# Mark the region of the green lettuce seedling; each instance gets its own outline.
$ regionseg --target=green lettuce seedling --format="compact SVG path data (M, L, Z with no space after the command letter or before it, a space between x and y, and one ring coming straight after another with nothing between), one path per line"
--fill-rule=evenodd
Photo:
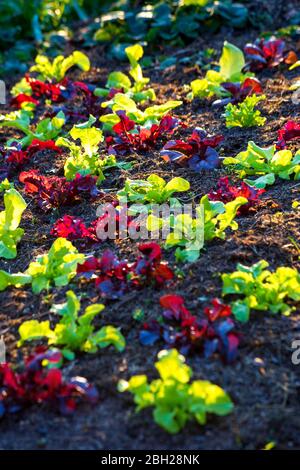
M258 188L263 188L274 183L276 176L286 180L293 176L295 180L300 179L300 151L298 150L294 157L291 151L286 149L284 150L276 151L276 147L275 145L265 148L260 147L251 140L248 144L247 150L239 153L236 157L228 157L223 160L223 164L232 166L237 172L240 178L245 178L245 176L258 176L258 178L254 180L244 180L249 184Z
M110 73L106 84L106 88L96 88L94 92L95 96L107 97L111 88L112 89L123 90L125 95L137 102L142 102L148 100L155 100L156 96L154 90L151 88L144 90L145 86L149 83L149 78L145 78L139 61L143 56L144 52L142 46L138 44L126 48L125 52L129 60L131 67L129 71L129 74L133 80L133 84L128 76L122 72L118 71Z
M238 228L238 224L235 220L236 215L240 207L248 202L246 198L240 197L236 198L235 200L225 204L219 201L209 201L207 194L201 198L200 204L196 209L197 218L187 214L172 215L166 219L159 218L153 215L149 215L147 219L147 229L153 232L163 229L167 226L171 229L170 233L166 236L165 248L169 249L177 246L175 254L178 261L193 262L199 258L201 249L204 247L205 243L216 238L225 239L225 230L230 227L233 231Z
M251 310L266 311L273 313L281 313L288 316L295 308L289 305L286 301L289 300L300 301L300 273L295 269L288 267L279 267L274 273L267 269L269 262L262 260L257 263L249 267L238 264L235 272L222 274L223 287L222 292L223 296L230 295L236 295L240 298L231 302L232 311L238 321L245 322L249 320Z
M17 346L21 346L25 342L45 338L48 340L48 344L63 347L64 354L71 358L74 351L81 351L90 353L94 353L98 350L112 345L120 352L124 350L125 346L125 339L118 329L110 325L104 326L95 332L95 327L92 323L95 317L104 309L104 305L100 304L94 304L87 307L82 315L78 315L80 308L80 301L72 290L66 293L67 299L66 303L58 305L54 305L51 310L62 317L52 330L48 320L40 322L36 320L24 321L19 328L20 339Z
M243 127L262 126L266 123L266 118L261 116L261 112L255 109L255 107L258 103L267 97L264 95L258 96L254 94L246 97L244 101L236 105L228 103L225 108L225 112L223 115L226 120L226 128L239 127Z
M38 79L44 81L53 81L60 82L65 76L68 70L72 67L76 65L82 70L86 72L90 70L90 62L88 57L83 53L79 51L75 51L66 58L61 55L58 56L51 62L47 56L42 55L38 55L35 60L35 64L30 69L31 72L38 72Z
M98 183L105 179L103 170L117 166L116 158L113 155L100 158L99 153L99 143L103 141L104 139L102 131L91 125L97 120L91 115L88 122L76 125L70 130L69 134L73 141L64 137L57 138L56 145L68 148L70 152L70 155L67 159L64 165L64 171L65 177L69 180L73 180L78 173L82 175L91 175L98 176ZM77 139L80 141L80 146L75 143Z
M48 289L54 285L58 287L67 285L71 279L75 277L78 264L83 263L86 255L78 253L78 251L69 241L64 238L57 238L53 243L48 253L43 254L38 256L35 261L31 262L27 270L23 273L10 274L4 271L0 271L0 292L10 286L14 286L18 288L27 284L32 284L32 291L37 294L43 290Z
M6 177L0 184L0 193L1 193L10 189L14 188L14 183L9 181Z
M62 128L65 123L65 115L61 110L54 118L47 118L40 120L33 130L31 130L31 125L30 120L32 117L32 113L24 110L20 110L4 115L0 115L0 127L11 127L17 129L25 134L25 137L19 141L23 148L31 144L32 140L35 139L43 141L52 140L56 139L61 132ZM8 147L13 142L15 142L16 138L8 140L7 145Z
M19 192L12 188L4 192L4 204L5 210L0 213L0 258L12 259L17 256L17 244L21 239L24 233L23 229L19 227L22 214L26 208L26 204L23 198Z
M238 82L243 83L247 77L254 75L252 74L244 74L242 71L245 65L244 53L237 47L225 40L222 53L219 63L219 71L211 70L207 71L205 78L201 79L197 79L191 82L191 92L187 97L191 99L196 98L203 98L210 97L215 95L219 97L231 96L220 84L224 82Z
M158 355L158 361L154 364L157 370L160 378L149 382L146 375L138 375L131 377L128 382L124 380L119 381L118 388L120 392L128 391L132 393L134 397L134 401L137 406L137 411L150 407L154 408L153 413L154 421L165 430L172 434L177 433L183 429L187 422L194 419L201 425L206 424L206 414L211 413L221 416L225 416L233 411L233 404L227 393L220 387L208 381L201 380L197 380L190 383L192 372L191 368L185 364L185 358L179 354L177 350L173 349L168 351L161 351Z
M170 197L176 192L184 192L190 190L190 185L188 181L179 177L172 178L168 183L162 178L155 174L151 174L146 180L135 180L127 179L124 188L117 193L118 198L120 202L149 203L160 204L164 202L171 201L171 203L179 203L176 199Z
M161 119L173 109L181 105L182 101L171 100L161 105L155 105L148 107L143 111L139 109L133 99L121 93L117 93L111 100L101 104L103 108L109 107L114 113L106 114L100 117L100 121L104 124L104 130L111 131L112 127L120 121L117 111L125 111L128 117L138 124L149 128L154 124L159 123Z
M85 255L78 253L77 249L69 241L64 238L57 238L53 243L48 253L40 255L37 257L36 261L31 262L25 274L29 274L32 278L32 289L34 293L39 293L45 289L49 289L53 284L56 286L66 286L69 282L76 274L77 265L85 261Z

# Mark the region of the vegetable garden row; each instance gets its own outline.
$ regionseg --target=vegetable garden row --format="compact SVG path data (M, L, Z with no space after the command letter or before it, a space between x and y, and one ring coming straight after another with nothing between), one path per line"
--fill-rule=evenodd
M235 409L236 401L226 386L225 372L238 361L248 339L243 330L245 325L269 315L273 323L280 315L298 318L300 297L299 198L292 201L289 209L296 222L295 237L290 237L290 245L296 254L292 264L277 264L276 269L256 253L252 263L237 261L231 270L214 270L213 259L207 257L213 246L221 246L226 258L226 242L245 220L251 227L272 187L281 188L288 181L294 181L292 188L296 188L300 179L300 122L291 118L273 132L273 144L264 147L259 141L245 140L242 151L232 154L223 148L224 135L212 132L209 120L205 128L191 127L181 112L182 105L193 105L199 115L207 104L216 111L227 135L239 128L263 131L268 119L260 105L272 98L263 74L298 69L297 49L287 47L283 39L271 37L246 44L243 49L225 40L216 60L207 63L204 76L191 80L187 76L180 98L172 89L169 100L159 98L142 66L144 51L139 43L125 48L128 64L123 71L113 70L98 83L89 83L88 77L93 68L87 55L77 50L53 60L40 54L24 77L12 87L8 110L0 116L0 127L5 133L5 141L1 149L0 188L3 209L0 216L0 291L6 305L13 299L26 306L10 325L10 311L4 311L1 325L10 360L0 365L0 417L5 424L18 412L18 417L39 407L64 414L90 413L90 407L102 407L106 395L93 380L93 373L72 376L73 363L79 365L87 355L96 355L100 361L107 355L119 365L123 355L138 342L146 356L150 352L158 356L151 368L139 364L137 373L129 373L128 364L115 371L115 393L131 412L134 405L143 418L146 407L150 409L155 423L168 433L176 434L195 423L202 428L208 420L215 432ZM212 264L214 287L209 294L195 300L181 288L188 273L196 269L198 260ZM136 234L141 230L134 208L135 203L148 208L146 226L149 234L167 225L172 229L165 240L118 238L122 229ZM165 203L178 210L188 201L195 205L194 213L158 217L151 213L151 205ZM213 366L220 362L224 374L217 383L207 374L193 373L189 358ZM116 240L99 240L99 227L104 233L112 224ZM124 304L130 307L133 323L127 328L121 313ZM154 151L160 156L156 169L146 172ZM108 203L116 210L96 215L97 206ZM200 210L204 216L203 237L199 237ZM128 204L128 216L123 224L123 202ZM300 85L295 80L287 92L291 95ZM142 308L135 299L150 299Z

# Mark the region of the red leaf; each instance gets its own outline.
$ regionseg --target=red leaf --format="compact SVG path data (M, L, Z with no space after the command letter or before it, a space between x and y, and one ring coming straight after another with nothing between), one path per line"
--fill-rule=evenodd
M30 86L32 90L33 95L39 98L40 97L51 99L51 101L56 102L60 100L61 96L61 92L60 85L58 84L45 83L39 80L35 79L32 78L27 75L25 77Z
M11 413L33 404L48 403L53 405L63 413L69 413L75 409L78 402L84 400L94 404L98 398L98 391L82 377L76 377L68 381L64 381L61 370L54 366L62 361L62 355L59 351L45 350L38 348L36 354L26 359L24 369L20 372L15 372L8 363L0 365L0 400L1 416L5 413ZM44 368L42 364L46 361L51 364L51 369Z
M94 198L98 196L99 192L96 185L97 177L89 175L84 176L77 174L73 181L67 181L65 177L52 176L50 177L40 175L37 169L25 172L20 172L19 181L25 184L25 191L29 194L37 194L37 201L40 207L44 210L49 210L54 207L59 207L62 205L70 205L76 203L85 195Z
M224 137L220 135L212 136L207 134L203 129L198 128L193 131L191 136L185 142L181 140L175 140L167 142L160 153L163 159L168 162L173 162L183 166L187 166L196 171L216 168L219 164L219 154L213 149L221 143Z
M36 105L39 105L39 101L28 95L22 93L12 98L11 102L11 106L13 106L17 108L17 109L21 109L21 106L22 104L27 102L32 103Z
M254 44L248 44L244 47L244 51L248 62L246 68L254 72L261 70L265 68L271 68L279 65L285 59L284 55L285 43L282 39L276 39L275 37L271 37L271 38L267 40L263 38L256 40Z
M169 116L164 116L161 120L159 124L153 124L150 129L142 128L132 120L130 120L124 111L118 111L117 113L120 119L120 122L113 126L113 131L118 135L114 136L110 136L106 138L106 143L110 154L124 154L130 152L131 150L140 151L147 150L154 147L159 139L167 133L171 134L179 124L178 120Z
M207 307L203 310L205 314L211 322L213 322L220 318L225 317L232 315L232 312L230 306L224 304L217 298L216 298L212 300L212 307Z
M230 184L228 176L219 179L217 183L217 189L209 192L208 195L209 199L215 201L220 201L226 203L234 200L238 197L244 197L248 199L248 203L242 206L238 211L238 215L244 215L248 213L250 209L254 207L259 201L259 196L265 192L265 190L255 188L248 185L247 183L243 182L236 186Z
M39 151L46 150L52 150L60 154L62 153L62 149L60 147L56 146L55 142L51 140L45 141L41 141L37 139L33 139L32 143L30 145L27 149L27 150L31 155Z
M283 128L278 131L278 139L279 139L276 144L276 148L279 150L286 148L286 143L289 141L300 138L300 122L295 122L297 121L290 120L285 124Z

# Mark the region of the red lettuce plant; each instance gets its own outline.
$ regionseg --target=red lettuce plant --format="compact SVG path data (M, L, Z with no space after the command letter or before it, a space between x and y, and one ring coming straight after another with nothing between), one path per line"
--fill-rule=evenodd
M149 345L154 343L159 340L163 340L168 347L176 347L182 352L186 354L192 352L199 351L206 357L210 357L215 353L219 353L225 362L230 363L235 359L240 339L240 334L236 331L234 321L230 318L226 318L232 315L231 308L223 303L218 299L213 299L211 307L205 307L204 312L205 318L200 319L192 315L189 310L185 307L183 297L176 295L166 295L160 298L160 303L163 308L162 320L158 321L153 319L148 322L144 323L142 331L140 333L140 340L142 344Z
M127 229L135 224L135 228L137 231L137 226L134 217L127 215L127 209L120 207L116 207L113 215L110 211L105 213L90 223L89 227L87 227L84 221L80 218L69 215L65 215L55 222L50 234L56 237L60 237L65 238L71 241L78 240L97 242L103 241L107 239L108 227L115 227L115 235L116 239L121 230ZM111 204L116 206L120 203L116 201ZM121 212L124 211L125 218L123 219ZM99 231L97 236L97 229L101 228L101 235Z
M88 258L85 262L77 267L77 274L87 279L94 278L96 287L100 290L101 295L109 299L115 299L121 297L124 293L132 288L138 288L153 283L158 287L173 279L174 275L173 271L165 263L161 261L161 249L159 245L153 242L140 244L138 248L141 254L134 263L130 263L126 260L120 261L114 253L110 250L106 250L103 254L101 258L92 257Z
M174 140L167 142L161 151L161 155L165 161L169 162L176 163L182 166L187 166L196 171L211 169L218 167L220 162L218 153L215 149L223 139L223 136L219 135L213 136L209 135L202 129L196 128L186 142L182 140Z
M39 106L39 101L31 96L27 95L23 93L21 93L13 98L12 97L11 103L10 101L11 106L18 108L16 109L21 109L23 103L31 103L37 106L38 104Z
M26 75L25 78L30 87L32 92L32 96L37 99L42 98L49 99L54 102L58 102L62 99L61 94L61 89L59 84L48 83L32 78L28 75Z
M96 235L96 228L92 223L90 227L87 227L83 220L80 218L68 215L64 215L63 217L56 221L53 228L51 229L50 234L58 238L60 237L68 239L70 241L81 239L87 239L95 242L99 241Z
M69 414L73 412L80 401L86 401L92 404L96 403L98 399L98 393L94 386L88 383L86 379L82 377L74 377L69 380L64 379L61 371L58 367L62 360L62 354L56 350L45 350L45 348L37 348L35 355L30 356L26 360L22 371L16 372L9 364L5 363L0 365L0 418L9 413L14 413L26 407L36 404L47 403L54 407L64 414ZM45 362L48 364L48 368L42 367Z
M159 124L154 124L149 128L144 128L137 124L126 115L125 111L119 111L116 113L119 117L121 121L113 126L113 130L116 135L107 137L106 140L107 147L110 154L118 154L123 155L133 150L136 151L144 151L154 147L158 140L167 133L171 135L179 124L179 121L169 115L164 116L161 120Z
M19 95L12 99L12 103L19 103L20 101L25 102L25 97L27 97L26 101L37 102L34 104L39 104L38 98L48 99L55 103L69 102L80 95L84 96L83 97L82 109L83 108L85 114L81 115L75 111L68 110L66 107L60 107L55 110L57 111L62 110L66 115L85 118L91 114L95 116L100 115L102 112L100 106L96 106L98 99L93 93L95 87L80 81L73 81L66 77L58 83L51 83L45 82L32 78L27 75L26 80L30 86L32 95L31 97L26 95Z
M264 190L249 186L247 183L243 182L235 186L230 183L228 176L219 179L217 183L217 189L213 190L208 193L208 198L213 201L220 201L226 204L227 203L234 200L238 197L243 197L247 199L248 203L240 207L238 211L238 215L244 215L248 213L250 209L254 207L258 204L260 195L266 191Z
M300 138L300 122L293 121L291 120L286 123L283 127L283 128L278 131L278 140L276 144L276 146L277 150L281 150L286 148L286 143L289 141Z
M275 37L271 37L271 38L267 40L263 38L255 41L255 43L249 43L244 47L244 51L246 56L247 63L245 68L254 72L259 71L265 68L269 68L276 67L285 60L284 52L285 48L285 42L281 39L276 39Z
M63 111L66 116L73 122L77 122L78 119L88 120L89 116L92 115L97 118L104 113L103 108L101 108L99 99L93 92L95 88L93 85L89 85L83 82L78 81L74 82L66 78L60 83L61 89L61 97L60 102L64 102L53 107L53 111L55 114L60 111ZM80 113L75 110L78 108L78 97L82 98L80 109ZM75 102L71 101L75 99Z
M219 99L213 102L213 106L224 106L229 103L236 104L244 101L246 97L255 94L261 94L263 91L262 86L259 80L255 78L247 78L242 84L238 82L225 82L220 85L231 95L230 96L222 99Z
M83 176L79 174L71 181L67 181L65 177L51 176L44 176L39 174L38 170L31 170L26 172L22 172L19 177L20 182L25 184L25 191L29 194L36 195L38 205L44 210L49 210L54 207L58 207L66 205L71 205L79 201L84 196L88 196L95 199L100 193L96 185L97 177L89 175Z
M41 141L35 138L29 146L28 146L26 150L22 150L22 145L18 142L13 143L10 148L0 148L0 156L3 164L0 168L0 180L8 177L29 162L33 155L38 152L44 150L51 150L56 152L60 154L62 153L62 148L56 146L54 141L50 140L46 141Z

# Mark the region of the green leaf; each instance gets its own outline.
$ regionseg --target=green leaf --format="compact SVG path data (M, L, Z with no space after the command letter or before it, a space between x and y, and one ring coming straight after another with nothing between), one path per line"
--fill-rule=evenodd
M175 434L179 432L181 430L181 426L177 423L176 418L176 410L173 410L165 409L161 407L157 407L154 411L153 415L154 417L155 422L164 429L171 434Z
M30 126L30 119L32 115L29 111L21 110L17 111L15 111L4 115L0 115L0 127L10 127L15 128L30 136L32 134L29 128Z
M234 77L238 76L241 72L245 65L245 61L243 52L237 47L230 43L225 40L222 53L220 60L220 72L222 76L225 80L222 81L233 81Z
M216 236L223 238L226 228L231 227L232 230L237 230L238 226L237 222L234 220L239 208L243 205L248 203L247 199L243 197L237 197L234 201L228 202L225 206L225 212L217 216L216 219L218 222L218 227L216 231Z
M165 189L167 191L172 193L175 192L181 192L188 191L190 188L190 183L186 180L183 178L179 177L175 177L166 184Z
M269 173L254 180L244 179L244 182L251 186L253 186L258 189L264 189L267 185L271 185L274 184L275 180L275 176L274 173Z
M225 230L230 227L233 231L237 229L238 225L235 219L238 210L242 205L248 203L247 199L240 197L226 204L219 201L209 201L207 194L200 200L200 205L196 210L197 216L193 217L188 214L181 214L164 219L157 220L152 216L148 217L147 222L147 229L153 231L165 225L169 226L171 230L166 239L165 246L167 248L179 246L184 248L177 249L175 254L177 261L186 262L194 262L199 258L201 249L205 246L205 242L217 238L224 239L226 235Z
M6 191L10 189L14 188L14 184L11 182L6 178L0 183L0 192Z
M20 223L22 214L26 208L26 204L23 198L19 192L13 188L6 191L4 195L4 202L5 210L0 213L0 257L11 259L16 257L17 253L16 247L24 232L22 228L18 228Z
M40 322L36 320L29 320L31 321L26 321L21 324L18 331L19 331L20 339L18 343L19 348L24 342L29 341L40 339L44 337L47 338L53 338L53 333L50 327L50 323L47 319L47 321Z
M104 306L103 304L94 304L89 306L85 309L85 313L79 317L78 322L81 325L88 325L92 322L96 315L97 315L103 311L105 307Z
M289 70L292 70L300 66L300 60L296 62L289 67Z
M243 83L248 76L252 76L254 74L245 74L241 71L244 67L245 63L243 52L238 48L232 44L225 41L224 44L221 57L219 62L220 66L220 72L212 69L206 72L205 78L201 79L196 79L190 83L192 92L188 94L188 98L207 98L215 95L219 97L225 97L231 95L220 85L226 81Z
M158 361L154 364L161 378L164 380L175 378L177 382L184 383L188 383L192 374L190 367L184 364L185 360L183 356L179 354L179 352L175 349L168 351L161 351L158 356Z
M259 262L250 267L237 264L237 271L229 274L226 273L222 274L223 287L222 292L223 296L234 294L240 297L232 302L232 310L237 320L244 322L248 321L251 310L266 311L273 313L281 313L287 316L295 308L285 301L289 300L300 301L300 273L295 269L287 267L280 267L274 272L268 270L268 263L264 260L260 260Z
M160 105L155 105L147 107L144 112L144 118L143 116L144 121L148 120L157 119L159 120L172 110L178 107L182 104L182 101L176 100L170 100L165 103Z
M80 140L81 144L88 156L92 156L96 151L97 153L99 143L103 141L104 139L102 131L99 129L94 127L88 128L80 128L74 125L70 132L71 137L75 140L78 139Z
M246 303L237 301L232 304L232 312L237 321L239 321L242 323L246 323L249 319L250 315L250 311L249 307Z
M129 60L131 65L134 66L143 56L143 49L141 45L139 44L135 44L135 45L127 47L125 50L127 56Z
M65 286L76 274L77 265L83 262L86 257L82 254L78 253L77 249L69 241L64 238L57 238L52 245L48 253L38 256L35 262L31 262L26 272L28 274L32 277L32 289L34 293L39 293L45 289L49 289L54 284L57 286Z
M96 333L90 338L91 343L101 348L109 347L109 345L113 345L121 353L125 348L126 343L124 337L118 329L110 325L103 327Z
M126 92L130 89L131 85L131 81L130 80L124 73L117 71L116 71L109 74L108 80L106 85L108 89L113 88L118 89L122 89Z
M131 112L136 112L138 108L135 102L135 101L125 94L121 93L118 93L114 95L114 96L110 101L102 103L101 105L103 108L110 107L114 112L122 110L126 111L127 114Z
M200 405L202 408L202 400L204 400L206 413L207 412L216 414L220 416L225 416L233 411L233 404L230 398L226 392L220 387L207 381L197 380L199 381L194 381L190 387L189 393L193 397L193 401L192 410L196 412L197 406L197 402L200 401Z
M77 316L80 309L80 302L73 291L67 291L67 302L52 307L51 311L60 315L60 320L55 326L53 330L50 327L49 321L39 322L35 320L25 322L19 327L20 340L17 346L21 346L26 341L30 341L35 339L46 338L49 345L54 345L63 347L64 357L72 358L73 352L78 350L92 353L96 352L98 348L103 348L112 345L119 351L123 351L125 347L125 340L119 330L110 325L103 327L95 333L92 323L94 319L105 307L101 304L94 304L87 307L83 315ZM1 285L1 271L0 273L0 287Z
M0 223L4 220L4 228L7 230L15 230L19 226L21 219L23 213L27 206L22 196L16 189L10 189L5 192L4 197L4 201L5 211L0 213Z
M244 180L249 184L263 189L266 185L274 183L276 175L277 177L285 179L289 179L294 175L294 179L298 179L300 174L299 157L297 153L296 153L293 159L291 151L287 150L276 152L275 144L266 148L261 148L252 141L248 142L247 150L239 153L235 158L230 157L223 160L223 165L232 165L242 179L246 175L259 177L255 180L250 179Z
M52 305L51 310L54 313L63 316L68 316L75 319L77 318L77 315L80 309L80 302L78 298L74 292L70 290L66 292L67 301L65 303Z
M247 96L244 101L235 105L231 103L227 104L225 108L225 112L223 115L226 119L226 127L230 128L235 127L242 127L263 126L267 118L261 116L261 112L255 109L255 107L260 101L265 99L267 96L263 95L258 96L254 94L250 96Z
M190 378L192 374L191 368L185 365L185 358L179 354L177 350L173 349L168 351L161 351L158 355L158 360L155 364L161 378L153 380L150 384L146 375L139 375L131 377L129 381L121 380L118 384L118 392L131 392L134 396L134 401L137 406L137 412L147 407L153 407L153 416L156 423L168 432L173 434L177 433L186 425L187 421L194 419L200 424L206 424L206 413L214 413L220 416L224 416L233 411L233 404L230 398L223 389L218 386L207 381L197 381L190 383Z
M191 187L188 181L181 178L174 178L167 183L164 179L155 174L151 174L146 180L133 180L127 179L124 188L117 193L118 198L122 203L129 201L139 203L161 203L169 201L174 192L182 192L186 191Z
M29 275L21 273L12 274L5 272L7 271L0 270L0 291L2 291L6 289L6 288L10 286L14 286L18 288L27 284L30 284L33 278Z
M67 71L72 67L76 65L82 70L86 72L90 69L90 62L88 57L83 53L79 51L74 51L71 55L65 58L61 55L57 56L52 63L47 56L42 55L38 55L35 60L35 65L30 68L30 71L34 71L39 74L38 78L44 81L48 80L50 81L55 80L58 82L62 80L65 76Z

